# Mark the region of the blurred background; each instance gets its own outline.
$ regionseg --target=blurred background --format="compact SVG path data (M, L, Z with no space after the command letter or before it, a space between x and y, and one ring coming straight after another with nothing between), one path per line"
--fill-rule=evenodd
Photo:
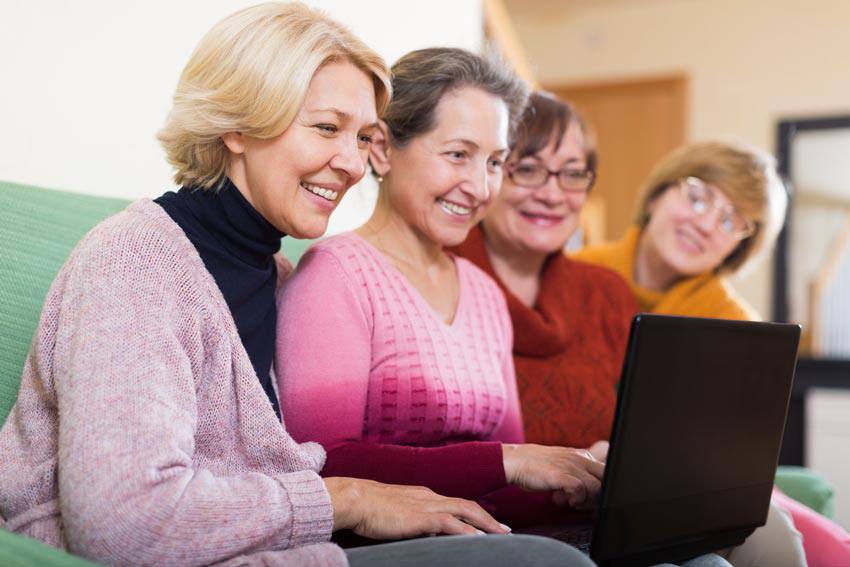
M530 82L576 103L597 133L600 159L599 178L583 226L585 242L618 237L629 223L640 183L659 159L683 142L714 138L734 139L775 152L794 192L789 223L776 252L732 283L765 318L804 323L805 340L782 458L788 464L807 464L837 485L836 520L850 528L850 121L850 2L839 0L467 0L400 1L396 0L309 0L344 23L391 62L412 49L440 44L501 53ZM143 2L104 0L4 0L0 5L0 180L113 197L154 197L172 188L171 172L154 137L165 118L180 70L203 33L221 17L255 2L243 0L150 0ZM332 219L331 233L355 228L369 216L375 197L375 184L367 178L348 196Z

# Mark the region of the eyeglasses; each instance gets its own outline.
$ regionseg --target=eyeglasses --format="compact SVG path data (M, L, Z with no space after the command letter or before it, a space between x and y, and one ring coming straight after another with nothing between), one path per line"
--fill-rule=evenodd
M755 223L744 216L732 205L719 203L715 192L710 189L703 180L696 177L686 177L679 182L681 195L690 206L692 211L699 216L703 216L716 209L720 214L717 226L721 233L737 240L742 240L752 235L755 230Z
M595 173L588 169L566 168L555 171L549 170L541 165L526 163L508 164L507 171L508 175L515 184L529 188L537 188L543 186L548 180L550 176L556 176L560 189L570 193L585 193L590 190L595 180Z

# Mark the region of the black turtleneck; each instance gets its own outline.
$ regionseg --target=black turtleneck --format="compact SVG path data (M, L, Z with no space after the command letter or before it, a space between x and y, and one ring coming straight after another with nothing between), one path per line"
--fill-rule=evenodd
M276 327L276 313L275 294L277 270L273 256L280 248L283 234L268 222L247 200L230 180L226 179L220 190L202 190L183 187L177 192L168 192L155 200L181 228L197 250L206 268L214 278L233 316L239 335L261 384L280 418L280 410L269 374L275 347Z

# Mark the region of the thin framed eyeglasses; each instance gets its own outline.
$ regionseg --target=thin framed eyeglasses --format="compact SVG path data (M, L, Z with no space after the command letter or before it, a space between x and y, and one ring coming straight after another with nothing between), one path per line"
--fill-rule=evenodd
M752 235L755 230L755 224L738 211L734 206L718 202L716 194L703 180L693 176L682 179L679 183L681 195L696 215L703 216L716 209L719 213L717 228L724 235L738 240L742 240Z
M508 164L507 173L510 179L517 185L529 188L537 188L543 186L551 176L555 176L559 186L563 191L570 193L587 193L592 187L595 180L595 174L592 170L567 167L559 170L553 171L539 164L523 163Z

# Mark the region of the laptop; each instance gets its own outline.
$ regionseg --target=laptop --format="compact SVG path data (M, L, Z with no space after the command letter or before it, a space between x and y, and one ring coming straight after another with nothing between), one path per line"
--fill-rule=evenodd
M592 526L546 526L521 531L554 537L575 544L576 536L589 535L589 556L602 567L640 566L679 561L740 544L757 528L766 522L796 363L800 326L796 325L640 314L633 319L619 390L616 414L595 520Z

